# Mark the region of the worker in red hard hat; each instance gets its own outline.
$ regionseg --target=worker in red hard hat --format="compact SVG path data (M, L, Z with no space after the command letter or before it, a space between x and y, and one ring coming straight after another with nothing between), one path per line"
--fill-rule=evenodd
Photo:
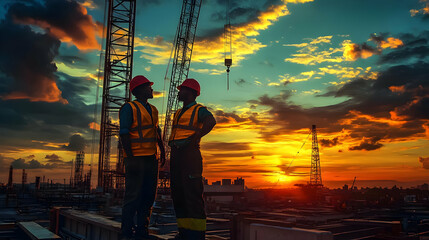
M171 194L173 201L179 232L174 239L205 239L206 219L203 196L202 163L202 158L199 145L201 138L210 132L216 124L215 118L205 107L195 101L196 97L200 95L200 84L194 79L186 79L178 88L178 100L183 102L183 108L179 109L174 115L171 134L169 140L169 145L171 148L170 162L171 184Z
M122 223L121 227L123 239L149 239L148 227L151 211L155 198L157 185L158 167L158 162L156 158L157 148L157 144L160 150L160 156L161 168L165 163L165 153L161 135L161 131L158 124L158 109L146 101L153 98L152 82L142 75L137 75L130 82L130 89L136 100L126 103L121 107L119 115L120 121L120 138L125 157L124 161L125 169L125 192L122 213ZM134 216L138 220L134 223Z

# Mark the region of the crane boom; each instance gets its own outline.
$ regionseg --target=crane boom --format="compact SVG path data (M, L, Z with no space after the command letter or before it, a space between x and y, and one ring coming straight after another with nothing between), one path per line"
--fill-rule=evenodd
M172 129L172 116L178 108L177 87L187 78L189 71L193 47L196 34L196 30L201 6L202 0L183 0L181 14L177 30L174 48L174 58L172 68L166 112L164 128L163 134L164 144L166 147L166 156L169 161L170 151L167 142Z

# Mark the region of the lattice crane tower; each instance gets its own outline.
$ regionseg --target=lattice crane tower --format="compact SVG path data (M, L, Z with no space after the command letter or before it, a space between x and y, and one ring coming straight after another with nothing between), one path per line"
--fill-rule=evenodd
M317 186L322 186L321 168L320 164L320 160L318 143L317 136L316 125L312 125L312 147L311 164L310 181L310 185Z
M108 188L112 187L113 172L110 168L111 139L119 136L119 112L120 108L123 104L131 99L131 94L129 88L129 82L132 76L133 55L135 22L136 4L136 0L106 0L107 7L108 11L104 68L104 76L100 132L100 136L98 170L98 187ZM118 150L118 165L122 165L123 157Z

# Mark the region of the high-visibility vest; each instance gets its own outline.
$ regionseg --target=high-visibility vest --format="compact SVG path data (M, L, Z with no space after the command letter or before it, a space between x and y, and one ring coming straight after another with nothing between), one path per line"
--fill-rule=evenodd
M202 129L203 124L198 121L198 112L201 107L204 107L200 104L196 104L185 110L182 115L183 108L177 111L174 116L173 120L172 131L169 140L169 142L177 140L187 139L191 136L197 132L195 131ZM179 117L180 114L180 119Z
M158 111L155 106L149 104L152 110L152 114L150 114L144 106L140 102L136 101L129 102L132 109L133 115L133 122L129 134L130 134L131 144L132 151L134 156L146 156L156 154L157 150L157 145L156 147L157 139L158 117Z

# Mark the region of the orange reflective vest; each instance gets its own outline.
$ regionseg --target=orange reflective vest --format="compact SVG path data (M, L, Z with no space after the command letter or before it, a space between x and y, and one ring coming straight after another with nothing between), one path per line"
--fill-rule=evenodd
M131 144L132 151L134 156L146 156L156 154L157 150L157 145L156 147L157 139L158 117L158 111L155 106L149 104L152 110L152 116L140 102L136 101L129 102L132 109L133 115L133 122L129 134L130 134Z
M180 140L189 138L191 136L197 132L195 131L202 129L203 124L198 121L198 112L201 107L204 107L200 104L196 104L185 110L182 115L183 108L178 110L175 114L173 119L173 123L172 130L169 140L169 142L176 140ZM180 113L181 115L179 119Z

